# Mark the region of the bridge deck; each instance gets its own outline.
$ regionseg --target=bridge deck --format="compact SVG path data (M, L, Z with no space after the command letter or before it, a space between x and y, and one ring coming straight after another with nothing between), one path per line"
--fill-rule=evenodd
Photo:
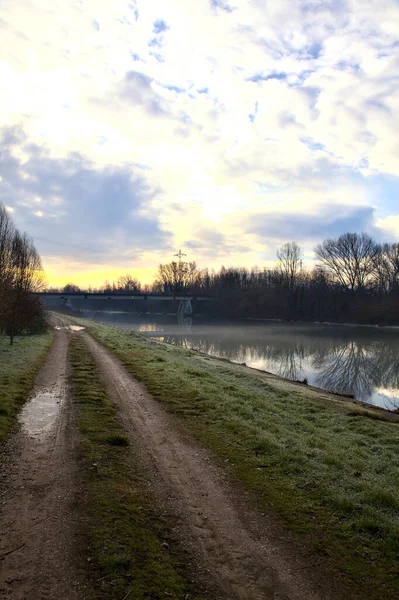
M132 293L95 293L73 292L69 293L53 292L44 292L36 294L44 298L61 299L70 299L77 298L95 300L113 299L136 300L178 300L176 301L185 300L214 300L212 296L194 295L196 294L184 295L158 294Z

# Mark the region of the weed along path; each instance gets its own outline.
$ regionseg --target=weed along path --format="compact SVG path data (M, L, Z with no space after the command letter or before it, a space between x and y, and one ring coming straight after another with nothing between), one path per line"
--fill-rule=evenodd
M179 517L181 534L185 538L191 553L221 591L218 597L227 600L337 600L351 597L340 589L339 581L330 573L321 571L309 556L301 556L287 535L253 507L243 491L229 484L221 469L215 465L207 452L194 441L181 424L164 410L128 372L119 360L86 332L81 332L82 336L99 369L108 394L117 407L134 451L153 473L153 482L165 504L165 509Z
M0 557L0 595L1 599L30 600L54 599L73 600L91 599L90 591L86 586L85 574L77 566L76 554L81 542L77 542L76 512L73 507L76 498L77 464L75 459L76 439L71 401L67 390L68 349L69 335L63 331L56 331L54 343L45 364L39 373L31 400L25 405L20 415L21 428L18 434L11 440L3 467L3 475L1 483L0 528L1 534Z

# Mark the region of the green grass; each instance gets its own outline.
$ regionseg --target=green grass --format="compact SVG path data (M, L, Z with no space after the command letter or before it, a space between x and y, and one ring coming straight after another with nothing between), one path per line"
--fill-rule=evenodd
M9 435L18 428L17 416L22 404L26 401L33 386L35 377L46 357L53 340L52 334L46 333L38 335L16 337L12 346L9 345L9 338L0 335L0 446L8 439Z
M130 590L129 598L137 600L154 600L169 598L179 600L200 598L188 581L190 577L186 570L187 558L173 538L171 523L156 510L156 504L149 491L146 477L134 460L134 456L116 410L108 399L93 360L81 340L73 336L71 343L72 380L74 399L78 409L78 423L82 468L85 490L81 500L87 525L95 594L99 600L122 600Z
M179 418L183 418L196 437L213 450L227 468L255 493L260 508L275 511L286 528L296 533L301 542L327 557L331 565L347 575L347 581L354 584L354 598L395 599L399 588L399 425L370 418L371 411L354 410L352 403L341 402L289 384L280 384L269 377L239 366L201 356L191 351L158 343L130 333L84 321L90 333L118 356L132 374L146 385L151 393Z

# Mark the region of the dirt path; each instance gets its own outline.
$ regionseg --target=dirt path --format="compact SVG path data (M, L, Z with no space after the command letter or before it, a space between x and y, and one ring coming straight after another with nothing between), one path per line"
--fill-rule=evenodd
M5 599L22 600L44 600L48 599L75 600L90 599L90 594L86 586L85 576L76 563L76 550L81 544L75 533L77 529L73 505L76 501L78 476L75 458L76 443L71 405L66 386L67 372L67 356L69 335L63 331L57 331L55 341L46 363L38 376L33 397L25 406L21 414L21 430L11 442L1 479L0 520L1 543L0 548L0 597Z
M155 481L170 509L180 517L183 529L189 538L189 546L221 590L225 600L335 600L351 597L341 591L339 582L323 564L316 564L314 555L300 555L289 535L252 507L242 490L237 490L227 483L223 474L212 462L206 451L198 446L177 422L146 392L144 387L132 378L117 358L84 332L84 338L100 369L109 392L118 407L134 449L156 474Z

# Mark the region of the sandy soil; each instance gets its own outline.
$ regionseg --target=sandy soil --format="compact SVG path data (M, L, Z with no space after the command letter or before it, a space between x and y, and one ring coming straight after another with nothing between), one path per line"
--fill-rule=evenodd
M18 600L43 600L47 599L76 600L91 599L84 571L79 565L79 549L82 543L77 534L79 527L76 506L78 494L78 475L75 457L76 443L73 414L67 387L67 355L69 335L63 331L57 331L55 341L46 363L38 376L33 396L21 413L21 429L9 445L0 476L0 529L1 533L0 554L0 598Z
M86 333L82 333L87 345L97 362L110 395L118 407L134 451L153 473L156 487L167 505L166 509L179 517L181 524L180 537L184 537L196 560L221 591L220 597L230 600L335 600L353 597L343 590L340 580L311 553L301 552L290 537L269 515L261 514L254 507L248 495L239 486L228 483L221 469L217 467L209 454L195 443L183 426L167 413L126 370L118 359Z

